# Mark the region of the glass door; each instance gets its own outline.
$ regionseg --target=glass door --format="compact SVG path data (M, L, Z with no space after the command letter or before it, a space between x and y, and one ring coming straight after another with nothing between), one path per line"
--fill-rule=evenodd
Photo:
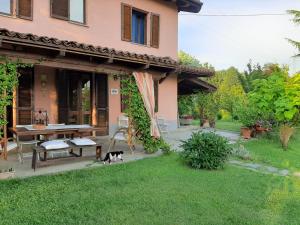
M91 110L92 112L91 103L91 74L89 73L74 71L60 71L58 74L57 84L59 100L58 99L59 107L59 123L74 124L91 124Z

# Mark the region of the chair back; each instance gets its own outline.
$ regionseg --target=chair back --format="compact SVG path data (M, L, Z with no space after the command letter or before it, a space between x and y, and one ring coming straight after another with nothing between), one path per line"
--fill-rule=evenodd
M42 111L44 110L40 110L36 111L33 111L33 113L32 120L33 118L32 124L39 125L43 125L47 126L48 124L48 114L46 110Z
M124 115L120 115L118 119L118 123L119 129L122 128L128 128L129 126L129 119L128 117Z

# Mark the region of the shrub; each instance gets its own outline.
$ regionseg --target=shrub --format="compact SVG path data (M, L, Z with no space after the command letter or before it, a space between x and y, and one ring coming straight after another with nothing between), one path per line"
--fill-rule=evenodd
M252 158L249 151L246 149L241 140L238 140L234 146L231 153L232 155L233 156L234 156L240 159L247 160L251 160Z
M181 142L184 143L180 146L184 149L181 155L188 165L194 168L199 169L214 169L223 168L224 164L228 158L232 150L231 146L229 145L228 140L212 132L208 133L196 132L198 133L193 133L191 137L187 140Z

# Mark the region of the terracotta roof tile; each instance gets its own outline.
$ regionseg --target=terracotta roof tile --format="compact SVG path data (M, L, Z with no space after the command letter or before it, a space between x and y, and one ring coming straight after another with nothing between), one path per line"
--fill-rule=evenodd
M180 73L193 76L212 76L214 73L214 71L202 68L198 68L185 66L180 65L177 61L169 57L159 57L151 55L143 54L139 54L126 51L122 51L111 48L98 46L88 45L90 44L79 43L74 41L60 40L56 38L52 38L45 36L39 36L29 33L22 33L11 31L0 27L0 39L5 42L5 41L14 42L21 44L31 44L41 48L48 47L59 50L62 49L66 50L66 51L90 53L97 55L100 57L112 57L118 59L127 60L132 62L149 64L155 66L160 66L176 70L179 74Z

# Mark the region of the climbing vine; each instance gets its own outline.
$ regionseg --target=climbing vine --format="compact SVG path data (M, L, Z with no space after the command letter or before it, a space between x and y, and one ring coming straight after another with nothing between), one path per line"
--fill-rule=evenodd
M122 102L126 107L125 112L128 116L137 132L138 139L142 142L144 148L147 153L153 153L160 149L162 149L166 153L170 153L170 147L162 138L156 139L151 136L150 126L151 126L150 118L144 106L142 98L140 94L134 78L133 76L121 76L121 94L123 95Z
M3 127L7 125L6 110L8 106L12 105L13 93L14 89L17 87L19 74L18 69L30 66L32 65L30 65L22 63L18 60L14 61L9 59L5 57L1 57L0 60L0 128L1 126L0 132L0 136L2 139L3 135L3 131L4 131Z

